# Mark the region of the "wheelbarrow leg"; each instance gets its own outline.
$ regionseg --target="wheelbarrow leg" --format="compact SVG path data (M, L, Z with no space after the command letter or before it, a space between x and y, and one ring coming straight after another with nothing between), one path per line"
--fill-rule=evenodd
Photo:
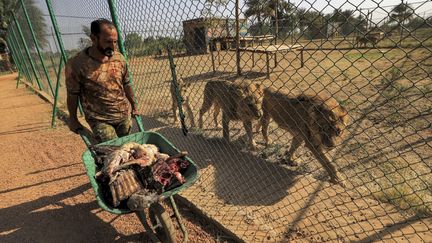
M156 236L153 231L153 230L147 222L146 217L144 210L140 210L135 212L138 218L144 227L146 232L154 243L157 243L161 241L156 237Z
M174 199L173 196L170 196L170 202L172 207L174 211L175 216L180 227L182 232L183 232L184 239L183 241L184 243L188 242L188 233L186 229L181 220L181 217Z
M173 243L175 242L176 234L175 228L171 219L170 215L167 213L162 205L158 203L152 203L154 204L150 205L149 212L149 216L151 224L152 232L156 232L155 233L158 238L158 239L164 243Z

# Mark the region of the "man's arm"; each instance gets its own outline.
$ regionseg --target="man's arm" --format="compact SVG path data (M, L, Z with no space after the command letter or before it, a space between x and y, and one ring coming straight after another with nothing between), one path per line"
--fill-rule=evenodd
M67 106L69 113L69 120L68 124L69 128L71 131L76 133L79 129L82 129L82 125L79 121L77 116L77 112L79 96L77 95L72 94L68 94L67 97Z
M132 111L132 115L138 115L137 106L136 107L135 97L131 84L127 84L129 85L125 85L125 88L124 86L126 96L129 101L131 105Z
M124 69L125 67L125 71L123 74L123 84L126 96L131 105L132 110L132 114L133 116L138 115L138 113L135 96L133 91L132 84L130 80L128 70L126 65L125 63Z
M79 129L82 129L82 126L78 119L77 114L78 103L80 90L80 86L76 75L70 64L71 63L67 63L65 69L66 84L67 92L67 106L69 114L69 119L68 123L69 129L73 132L77 133Z

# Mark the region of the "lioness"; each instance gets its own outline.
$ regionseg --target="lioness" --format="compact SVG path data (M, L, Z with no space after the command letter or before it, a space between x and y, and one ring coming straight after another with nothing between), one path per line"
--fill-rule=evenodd
M331 150L341 142L346 132L346 127L348 123L348 115L346 109L340 105L336 100L322 93L318 95L307 93L297 96L290 96L274 90L270 88L264 90L263 109L263 115L257 128L262 124L262 132L266 145L269 143L268 134L268 127L271 118L282 128L290 132L293 136L292 143L285 156L289 158L291 165L296 165L295 158L295 152L304 140L307 148L309 148L318 161L324 168L328 172L333 183L340 183L341 179L335 167L324 153L323 150Z
M223 137L229 142L229 120L241 120L247 133L249 146L252 150L256 150L256 144L253 138L252 121L260 118L262 113L261 111L263 92L264 87L260 84L255 84L248 82L238 80L234 82L222 81L211 81L206 84L204 92L204 100L199 113L199 127L202 128L203 124L202 117L210 108L214 103L215 105L214 121L216 126L218 126L217 117L222 108L222 117Z
M369 33L363 36L357 36L356 39L357 46L359 47L363 46L366 47L368 42L370 42L374 48L378 42L384 38L384 32L376 32L374 33Z
M191 107L189 103L189 91L190 83L185 83L182 78L178 78L177 81L178 87L180 91L180 93L183 99L182 108L186 111L191 122L191 126L195 128L195 122L193 114ZM174 84L171 81L170 90L170 91L172 99L172 110L174 117L174 123L178 123L178 118L177 114L178 106L177 96Z

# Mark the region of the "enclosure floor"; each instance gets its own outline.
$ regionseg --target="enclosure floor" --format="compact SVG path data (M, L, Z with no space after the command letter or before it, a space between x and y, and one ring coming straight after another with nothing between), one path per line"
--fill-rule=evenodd
M191 151L190 155L198 164L200 168L200 179L191 187L180 194L193 204L200 211L216 221L245 242L285 242L289 240L312 241L355 241L368 242L372 241L405 242L432 242L432 232L427 231L432 223L432 218L407 213L398 209L390 204L381 202L367 197L362 197L350 184L345 188L311 176L294 170L284 170L278 165L268 163L264 166L265 161L254 160L246 150L227 153L227 145L218 139L207 140L198 135L190 134L184 137L180 129L164 125L157 121L150 118L144 118L145 127L163 134L180 149Z
M144 229L136 216L132 214L118 216L102 211L98 205L81 161L81 155L86 148L79 136L69 132L66 126L60 120L56 129L50 127L52 107L22 85L16 90L15 83L16 75L0 76L0 162L1 166L0 195L0 242L149 242L149 238L143 233ZM214 240L218 233L216 229L206 224L185 208L181 207L181 211L192 242L206 242Z

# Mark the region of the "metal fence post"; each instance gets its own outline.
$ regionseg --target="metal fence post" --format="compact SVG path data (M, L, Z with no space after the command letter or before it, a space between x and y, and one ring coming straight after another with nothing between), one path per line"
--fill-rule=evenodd
M68 59L65 50L61 35L60 34L60 33L56 19L52 5L51 0L46 0L46 2L50 17L53 27L60 50L63 60L66 63Z
M36 81L40 90L44 89L43 88L38 76L36 68L32 58L28 47L24 37L19 23L14 13L12 15L18 31L22 41L24 45L24 48L28 57L30 64L36 79Z
M59 71L57 74L57 81L55 89L54 98L53 110L52 115L52 124L51 122L52 127L55 127L56 125L56 118L58 109L57 108L58 98L60 83L61 76L61 72L60 71L63 67L64 62L62 58L60 58Z
M19 60L18 56L14 47L11 41L10 40L10 36L7 36L6 39L7 45L11 55L18 70L18 79L16 84L16 88L18 88L19 83L22 76L24 74L22 68L21 64L21 60Z
M241 74L241 69L240 64L241 60L240 47L240 39L239 34L240 36L239 17L240 19L239 12L239 0L236 0L235 3L235 25L236 33L235 37L236 47L236 68L237 76L240 76Z
M51 92L54 97L54 91L52 85L51 78L50 80L49 74L46 67L41 53L39 44L35 35L34 30L27 11L23 0L20 0L24 15L27 21L35 46L35 48L41 61L42 67L47 78L48 84Z
M61 54L61 58L59 59L63 59L64 65L66 65L68 59L67 56L59 29L57 23L56 19L52 5L51 0L46 0L47 9L48 9L50 17L53 27L56 37L60 50ZM80 102L79 102L78 106L81 115L83 114L83 110ZM60 66L57 75L57 77L61 77L61 64ZM55 93L55 98L54 102L57 102L58 96L58 92L56 95ZM53 116L53 119L55 119L55 115L53 111L54 118ZM56 84L56 88L57 90L57 86L61 84ZM58 82L61 80L58 78Z
M16 51L20 57L21 61L22 59L23 66L23 70L25 73L29 82L32 84L33 84L33 78L29 71L30 70L24 58L24 56L22 52L19 50L21 49L17 38L13 27L11 24L10 28L12 40L13 43L16 43L17 46Z
M118 33L118 42L120 50L120 51L123 55L126 61L126 67L129 69L127 54L124 46L124 42L122 37L122 33L120 23L119 24L116 8L116 1L114 0L108 0L108 1L111 17L116 28ZM135 118L140 131L144 131L144 129L141 118L140 116L136 116ZM128 72L130 81L131 83L133 92L135 93L134 85L131 73L132 72ZM135 102L139 103L138 102L137 96L135 96Z

